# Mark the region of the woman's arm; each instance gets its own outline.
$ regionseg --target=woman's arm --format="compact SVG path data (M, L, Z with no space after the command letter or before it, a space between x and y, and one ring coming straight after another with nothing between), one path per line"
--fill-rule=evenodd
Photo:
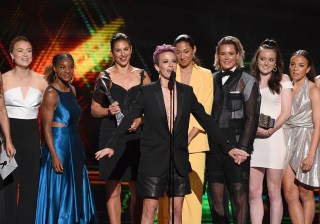
M198 74L202 80L203 84L201 90L200 88L199 93L197 96L198 101L202 104L206 112L206 113L211 114L211 112L213 101L213 76L211 72L203 71L204 72ZM201 126L199 125L197 121L193 121L192 123L196 124L191 130L188 134L188 144L192 143L191 142L200 132L205 133L205 132ZM194 119L192 116L190 122Z
M44 93L41 109L41 117L44 136L45 141L48 148L51 156L52 158L52 166L53 170L57 173L62 173L63 171L63 165L56 153L54 146L54 141L52 133L52 125L54 113L55 110L59 100L57 92L53 89L52 88L48 88Z
M320 89L320 75L317 75L315 78L315 82L318 88Z
M309 151L308 155L307 156L300 164L301 169L305 171L309 171L312 167L317 148L318 148L320 137L320 106L319 108L320 102L320 93L318 88L315 85L309 88L309 95L311 102L312 109L313 129Z
M131 132L132 130L133 132L137 130L138 127L142 124L143 124L143 114L142 116L135 119L128 130L129 131ZM147 72L144 71L144 75L145 77L143 81L143 83L144 85L152 82L151 81L151 80Z
M280 115L276 118L276 121L274 127L267 130L260 128L258 128L257 135L260 136L265 137L269 137L279 129L281 128L283 124L287 121L290 116L291 112L292 100L292 88L283 88L284 87L283 85L280 95L281 93L281 111ZM290 78L286 75L283 75L282 81L280 82L290 82Z
M6 145L5 143L7 155L10 157L13 157L16 153L15 147L13 145L10 132L10 125L6 108L4 98L4 93L3 86L2 75L0 71L0 122L1 128L5 139Z
M100 118L108 116L113 116L118 113L121 112L118 102L115 102L107 107L103 107L102 105L104 104L105 96L104 94L97 91L95 87L94 86L94 90L91 105L91 113L93 117L97 117ZM97 80L101 77L105 75L105 73L101 72L97 78Z
M260 94L258 84L254 82L250 90L246 85L245 88L248 88L249 92L249 97L244 103L244 115L245 121L242 135L240 137L238 148L242 149L246 151L249 150L250 154L252 149L248 149L253 140L255 138L258 121L258 115L257 110L260 106L259 102Z
M283 89L282 87L281 96L281 112L277 119L276 120L274 127L269 130L270 135L271 135L275 132L280 128L281 128L284 123L289 119L291 113L292 99L292 88L287 88ZM282 81L282 82L289 81L290 81L290 78L286 75L284 75Z

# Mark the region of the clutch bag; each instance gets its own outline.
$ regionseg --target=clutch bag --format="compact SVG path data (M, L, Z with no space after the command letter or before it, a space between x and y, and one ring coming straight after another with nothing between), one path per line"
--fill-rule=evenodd
M274 119L269 116L262 113L259 116L259 127L266 129L272 128L274 127L275 119Z

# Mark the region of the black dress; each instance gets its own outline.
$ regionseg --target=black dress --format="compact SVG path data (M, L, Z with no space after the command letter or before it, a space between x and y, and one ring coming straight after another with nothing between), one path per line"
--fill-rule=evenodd
M123 181L136 180L140 157L140 140L139 140L142 131L142 127L140 126L135 133L128 132L121 142L119 144L117 148L119 150L111 158L105 157L99 160L99 175L101 179L108 180L119 180ZM143 69L140 74L141 78L141 81L139 85L131 87L129 90L124 89L123 87L114 83L112 85L110 92L114 100L118 102L120 107L123 114L126 114L131 104L134 100L136 96L139 91L139 88L143 83L145 77ZM100 126L99 143L99 150L104 148L109 140L112 136L114 130L117 128L115 116L108 116L103 118ZM105 99L105 105L101 105L104 107L108 107L110 104L106 96ZM104 71L106 75L110 79L109 73Z

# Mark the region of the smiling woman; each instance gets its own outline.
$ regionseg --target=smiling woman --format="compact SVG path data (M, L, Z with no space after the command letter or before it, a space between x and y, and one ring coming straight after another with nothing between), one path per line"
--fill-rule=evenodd
M110 89L110 93L115 102L111 103L105 94L100 92L95 89L91 104L91 114L95 117L101 118L99 142L99 148L102 149L110 138L117 125L116 114L121 113L126 114L130 106L137 94L140 86L151 82L149 76L144 70L131 65L132 46L129 37L123 33L117 33L111 39L110 43L111 53L113 57L114 65L102 71L98 76L97 79L104 77L112 81L112 85ZM121 223L121 181L129 181L131 197L130 208L132 223L141 223L141 217L142 201L136 197L136 190L135 184L140 157L139 144L139 138L142 129L141 118L137 118L132 124L120 148L120 152L111 158L104 158L99 161L99 174L100 178L106 180L106 204L110 222L113 223Z
M41 102L42 95L47 85L43 76L31 70L29 67L32 61L32 46L28 38L21 36L17 36L11 41L10 48L10 55L15 66L14 68L3 75L3 82L5 102L10 122L12 141L16 149L16 153L15 157L19 167L6 179L4 186L0 191L0 210L5 211L5 215L0 216L0 223L34 223L37 196L39 169L40 164L39 160L40 154L40 143L38 125L38 108Z
M283 170L286 151L284 136L282 126L290 116L292 99L292 84L289 77L283 73L284 68L280 50L276 41L268 39L266 39L259 46L252 60L251 67L251 74L256 77L259 82L260 91L262 96L261 103L260 112L268 115L276 120L275 124L273 128L265 129L259 127L257 131L254 143L254 149L251 160L250 177L250 213L252 223L261 223L264 215L264 210L262 197L264 176L266 176L267 186L270 204L270 219L274 223L281 223L283 212L283 207L281 193L281 182L283 174Z
M235 146L250 153L253 151L253 142L256 132L258 122L260 103L260 96L258 84L256 79L242 70L244 55L244 51L241 43L236 37L230 36L226 36L219 41L216 48L215 59L215 68L219 71L214 74L214 100L212 110L212 116L219 125L219 131L225 135ZM209 174L208 178L210 198L213 219L221 223L230 223L230 221L225 193L229 191L230 198L234 206L234 219L236 223L246 223L248 210L248 191L250 164L250 159L246 159L239 165L233 162L222 145L215 141L209 141L211 152L207 154L206 162Z
M87 169L85 165L85 158L84 151L78 130L78 121L81 114L81 109L76 100L76 93L75 88L71 85L74 75L74 58L69 54L64 53L55 55L52 61L52 66L46 67L46 77L50 85L44 93L41 111L41 115L44 137L41 160L38 200L36 216L36 223L95 223L95 210L89 182Z

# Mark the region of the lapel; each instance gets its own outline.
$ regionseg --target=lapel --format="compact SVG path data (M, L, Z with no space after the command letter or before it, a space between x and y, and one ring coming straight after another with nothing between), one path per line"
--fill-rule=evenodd
M154 90L154 94L156 99L159 110L160 113L163 119L163 123L167 128L167 129L169 133L169 129L167 121L167 117L165 107L164 100L161 88L160 81L158 80L154 83L156 83ZM177 113L174 125L174 130L175 132L181 120L181 117L183 109L184 103L185 103L184 90L179 82L176 82L176 90L178 90L174 93L177 94Z
M164 100L162 92L160 83L160 79L158 79L155 83L154 93L157 103L159 110L160 113L163 119L164 124L167 128L168 132L169 130L167 122L167 117L165 107Z
M175 93L177 96L177 113L174 125L174 130L175 132L178 126L180 121L181 121L181 117L186 97L183 95L185 95L184 90L179 82L176 82L176 93Z

